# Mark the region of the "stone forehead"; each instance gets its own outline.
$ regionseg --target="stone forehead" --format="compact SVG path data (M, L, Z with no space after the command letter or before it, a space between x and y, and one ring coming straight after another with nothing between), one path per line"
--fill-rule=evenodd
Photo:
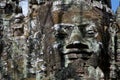
M76 26L80 27L79 26L85 27L83 26L89 26L96 27L96 24L92 21L87 21L89 22L86 21L85 23L77 24L64 23L62 23L54 24L53 28L56 30L61 28L65 28L69 27L67 28L74 27L78 27Z
M102 14L101 12L101 14L96 12L96 9L95 9L89 5L84 2L79 2L79 4L77 3L78 4L72 3L64 3L64 4L59 2L57 3L58 2L54 3L53 4L52 12L54 23L70 23L74 24L72 23L81 24L81 23L84 24L88 23L92 20L99 20L97 19L101 20ZM72 6L69 6L70 5Z

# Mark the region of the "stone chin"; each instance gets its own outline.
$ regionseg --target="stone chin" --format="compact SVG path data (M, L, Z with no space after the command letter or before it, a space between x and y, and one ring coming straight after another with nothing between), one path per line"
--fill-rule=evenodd
M81 47L83 48L76 48L74 47L78 46L78 45L71 45L71 48L69 44L69 48L67 45L67 48L63 50L63 52L65 59L65 65L66 63L65 67L66 67L70 64L68 63L73 63L78 60L82 61L84 64L84 61L86 65L89 66L97 67L98 66L98 62L100 51L101 50L99 46L96 46L96 50L95 51L93 47L93 49L91 49L88 47L84 45L80 45L80 43L79 46L83 46ZM87 49L82 49L85 48ZM98 43L97 45L99 45ZM92 48L92 46L90 47Z

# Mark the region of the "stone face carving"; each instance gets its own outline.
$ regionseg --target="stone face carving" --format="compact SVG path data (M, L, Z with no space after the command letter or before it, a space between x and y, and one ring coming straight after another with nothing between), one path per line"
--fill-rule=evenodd
M10 9L10 5L6 5L7 1L3 5L0 0L0 6L1 14L5 16L5 18L3 18L3 22L0 22L0 75L0 79L6 80L10 79L11 80L102 80L107 79L105 80L111 79L115 80L119 79L120 69L120 64L118 64L120 59L118 53L120 53L119 40L119 29L116 30L116 26L119 27L119 24L115 23L109 19L113 17L110 7L108 9L109 4L109 0L104 1L104 5L101 0L27 0L29 3L28 15L24 17L23 13L22 8L18 5L20 0L10 0L11 2L12 10ZM4 6L7 14L3 14L4 10ZM0 19L0 21L2 17L0 14Z
M16 14L14 18L15 18L15 23L19 23L23 21L24 17L25 16L21 13L17 13L19 14Z
M16 15L15 15L14 19L14 23L12 27L13 31L13 36L22 36L25 32L25 26L23 22L24 18L24 15L20 13Z
M96 27L95 23L91 22L87 24L81 24L77 26L73 24L56 24L55 23L54 28L56 32L55 31L56 35L55 33L57 39L62 40L61 45L65 45L63 47L62 55L63 53L65 60L64 64L66 64L63 66L67 67L71 64L72 64L76 63L81 62L80 65L77 65L77 68L84 68L84 66L87 66L88 69L90 65L91 66L97 71L95 68L98 67L98 63L100 51L101 51L99 42L96 39L97 35L98 37L97 25ZM102 71L101 73L99 73L102 77L103 79L104 75ZM85 77L85 73L83 71L82 73L83 77ZM88 72L88 76L93 74L89 74ZM90 70L87 71L90 72ZM97 74L93 75L96 76L96 75ZM92 75L91 77L93 77ZM77 73L77 70L76 71ZM78 73L79 75L79 72Z
M101 66L104 61L102 62L101 58L104 53L100 53L103 51L104 44L105 45L103 41L102 41L104 37L103 36L101 32L102 32L103 28L102 30L102 25L99 23L103 21L102 20L97 14L96 16L94 12L91 7L87 7L91 5L87 5L86 2L85 2L81 0L78 4L79 4L82 6L84 5L84 7L76 6L74 6L75 2L73 0L73 4L71 4L71 7L67 7L67 4L63 3L59 1L53 4L55 5L52 6L56 6L53 8L54 22L57 23L53 25L55 26L53 27L56 40L56 45L54 45L54 48L57 48L62 57L63 68L64 67L66 68L71 67L71 69L73 69L76 76L83 80L85 79L85 80L89 79L96 80L104 79L105 77L105 75L102 67ZM92 13L88 18L89 13L88 15L87 10L94 14L92 17ZM55 74L58 75L63 75L62 71L61 69L61 73ZM68 75L71 75L71 73L70 73L65 77L69 79ZM102 8L102 4L100 4L101 10ZM80 11L80 15L76 13ZM75 76L71 78L77 79L75 77ZM57 17L57 16L61 16L62 17ZM65 7L64 8L64 9L61 8ZM59 6L62 5L64 6ZM56 21L59 20L58 22ZM69 2L68 4L70 4ZM61 11L61 15L60 13ZM102 15L101 13L100 15ZM69 18L68 16L69 14ZM107 31L106 33L108 33ZM58 78L57 76L56 78ZM74 15L71 15L72 14ZM108 41L109 43L109 40Z

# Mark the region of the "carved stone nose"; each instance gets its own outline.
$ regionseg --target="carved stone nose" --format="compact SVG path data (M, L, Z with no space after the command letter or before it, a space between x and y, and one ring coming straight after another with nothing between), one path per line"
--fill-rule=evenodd
M77 48L82 49L80 48L84 49L88 49L88 45L83 41L83 38L80 31L79 31L78 27L75 27L71 34L70 39L68 42L68 44L66 46L67 50L69 48Z

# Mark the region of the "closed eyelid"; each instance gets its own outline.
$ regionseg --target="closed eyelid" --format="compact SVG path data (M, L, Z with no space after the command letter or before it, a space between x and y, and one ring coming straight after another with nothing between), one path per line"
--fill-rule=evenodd
M86 30L92 30L96 31L97 30L95 26L88 26L87 25Z

